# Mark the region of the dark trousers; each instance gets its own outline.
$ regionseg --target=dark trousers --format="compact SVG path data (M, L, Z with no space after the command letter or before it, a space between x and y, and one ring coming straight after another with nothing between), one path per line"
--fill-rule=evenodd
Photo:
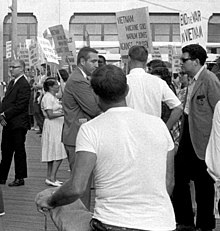
M44 116L41 110L41 108L40 104L39 104L36 102L34 102L34 114L37 124L39 127L41 133L42 133L44 121Z
M190 180L194 181L195 189L195 195L197 207L196 227L204 229L215 229L214 204L214 182L207 172L207 168L204 160L199 159L195 153L191 141L189 131L188 117L189 116L185 115L183 132L178 151L175 158L175 185L172 198L176 219L178 224L194 226L194 216L193 211L189 184Z
M1 147L2 155L2 160L0 166L0 179L5 180L7 180L13 156L14 154L15 175L15 179L19 179L26 178L27 176L27 166L26 157L25 144L27 129L22 128L11 130L4 127L3 126L2 137Z

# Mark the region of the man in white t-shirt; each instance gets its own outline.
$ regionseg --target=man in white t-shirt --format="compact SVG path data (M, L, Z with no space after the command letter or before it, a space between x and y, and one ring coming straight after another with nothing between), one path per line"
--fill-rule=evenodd
M134 46L129 49L128 58L128 63L130 72L127 76L127 80L129 87L129 92L126 98L127 105L132 108L136 109L142 112L160 117L161 117L161 106L162 102L166 103L168 107L172 110L171 114L166 124L169 130L170 130L180 117L182 113L182 106L180 101L174 93L169 87L165 81L158 77L150 74L145 71L148 55L147 49L143 46Z
M36 202L39 209L48 208L52 208L70 203L81 197L85 190L90 175L93 170L96 191L95 200L95 205L93 217L90 223L93 230L157 230L163 231L174 230L176 226L174 213L171 201L169 196L172 192L174 177L174 150L173 152L174 145L168 129L162 120L158 117L139 112L126 106L125 97L128 91L126 76L121 69L113 65L107 65L97 69L93 74L91 81L91 85L94 91L99 97L99 104L104 113L86 123L82 124L79 131L76 142L76 159L71 178L50 197L45 196L37 198Z

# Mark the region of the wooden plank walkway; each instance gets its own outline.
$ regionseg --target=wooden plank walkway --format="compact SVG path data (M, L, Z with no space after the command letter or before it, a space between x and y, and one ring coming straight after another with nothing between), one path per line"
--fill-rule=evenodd
M37 211L34 201L34 199L37 193L49 187L45 185L46 168L46 164L41 163L41 149L40 138L35 131L29 131L27 136L26 147L28 159L28 177L25 181L25 185L18 187L8 187L6 183L6 185L1 185L3 193L5 209L6 214L3 218L3 221L5 229L4 231L44 231L44 216ZM63 181L67 180L70 174L68 170L68 164L67 160L64 160L60 167L58 174L58 179ZM48 215L47 230L50 231L55 231L57 230L55 226ZM14 169L12 164L9 177L8 183L14 179ZM217 227L214 231L220 231L220 221L218 218L217 223ZM91 207L95 206L94 205L94 192L92 192L92 203ZM1 127L0 132L1 134Z
M49 187L45 185L46 171L46 164L41 162L41 149L40 138L35 131L29 131L27 136L26 147L28 159L28 177L25 181L25 185L17 187L8 187L7 184L1 186L3 193L5 209L6 214L3 218L3 222L5 227L5 231L44 231L44 216L37 211L34 201L34 199L37 193ZM70 172L68 172L68 164L67 160L64 160L60 167L58 174L58 179L64 181L68 179ZM48 231L55 231L57 230L53 223L48 214ZM7 183L14 179L14 170L13 165L10 171L9 179Z

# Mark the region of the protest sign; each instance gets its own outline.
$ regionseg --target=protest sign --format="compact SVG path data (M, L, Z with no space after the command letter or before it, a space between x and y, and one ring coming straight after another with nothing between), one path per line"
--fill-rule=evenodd
M29 62L30 66L36 67L39 63L39 58L38 47L37 42L35 42L33 41L29 46Z
M152 59L157 59L162 60L161 51L160 53L160 48L158 47L153 47Z
M6 41L6 58L8 59L12 57L12 42L10 41Z
M189 11L185 12L179 14L180 26L180 35L182 46L183 47L190 44L199 44L205 48L206 49L207 36L206 33L206 24L202 18L202 14L200 10Z
M66 38L64 30L62 25L56 25L58 26L49 27L50 32L53 38L55 46L55 49L59 57L61 57L62 64L65 64L67 56L71 56L72 55L70 51L69 52L68 42L67 38Z
M46 62L49 62L59 64L57 54L56 56L55 52L50 43L49 40L48 40L44 38L38 37L37 39L39 47L43 54L46 60Z
M178 54L174 54L172 57L172 73L174 74L175 73L179 73L181 69L180 60L180 56L182 55Z
M128 51L132 46L137 45L141 45L147 48L150 54L152 51L152 43L150 29L150 24L148 8L144 7L145 8L140 8L124 11L116 12L116 21L117 25L118 35L120 46L120 52L121 56L125 56L128 55Z
M27 47L26 49L26 46L22 47L19 47L18 50L17 54L18 58L24 61L25 63L25 68L29 69L30 67L29 51Z

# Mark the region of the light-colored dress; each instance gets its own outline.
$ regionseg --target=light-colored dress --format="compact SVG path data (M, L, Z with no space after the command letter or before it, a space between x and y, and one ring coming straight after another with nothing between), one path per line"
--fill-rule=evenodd
M63 116L52 119L49 119L45 110L49 109L53 110L53 113L58 113L62 112L62 105L60 104L58 99L50 93L46 92L42 99L41 106L45 119L43 127L41 145L42 143L42 162L47 162L67 158L67 155L63 144L61 141L61 137L64 118Z

